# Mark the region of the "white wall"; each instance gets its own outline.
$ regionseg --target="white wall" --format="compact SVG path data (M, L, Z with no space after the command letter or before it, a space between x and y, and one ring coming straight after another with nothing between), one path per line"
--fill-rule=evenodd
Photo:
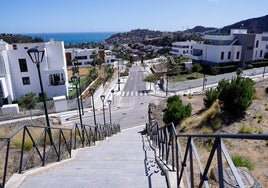
M27 54L27 50L32 47L39 46L45 50L44 58L40 65L40 69L44 91L45 91L48 97L52 97L60 95L68 95L68 83L66 63L65 55L64 51L63 42L50 42L46 43L39 43L19 44L17 50L12 49L7 51L8 57L7 61L10 67L11 82L10 84L12 87L14 98L11 100L19 98L23 95L33 92L38 96L41 91L37 68L35 64L31 62L29 55ZM51 86L49 83L49 74L53 73L59 73L64 75L65 84L63 85ZM21 72L18 59L26 59L26 62L28 70L27 72ZM30 85L23 85L22 77L30 77Z
M268 34L256 34L254 45L253 54L253 58L252 60L254 61L259 60L263 60L264 58L265 53L266 49L266 45L268 45L268 42L266 41L262 41L262 37L264 36L268 36ZM258 43L258 47L256 47L256 46L257 40L259 44ZM262 50L262 55L261 53Z
M194 57L192 58L198 60L210 61L211 62L217 63L236 62L241 60L241 56L242 46L234 45L223 45L219 46L217 45L199 44L194 44L193 47L193 49L198 49L203 51L202 56L199 56L199 59ZM236 55L237 51L240 51L240 55L239 59L236 59ZM228 59L228 54L229 50L231 53L231 57L232 58ZM225 58L221 59L221 53L224 52L224 57Z

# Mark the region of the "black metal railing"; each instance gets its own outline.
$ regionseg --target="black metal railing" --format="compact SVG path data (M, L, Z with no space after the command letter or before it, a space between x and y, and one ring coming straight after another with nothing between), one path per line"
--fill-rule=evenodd
M188 187L210 187L209 182L209 171L212 167L216 167L218 176L218 187L225 188L223 169L227 166L229 167L232 177L237 187L246 187L240 174L234 164L229 153L226 148L223 139L261 140L268 140L268 134L178 134L173 123L160 127L156 122L146 124L146 127L148 135L152 141L152 146L158 149L157 157L163 162L170 171L176 171L176 182L177 187L183 186ZM199 155L197 145L200 145L201 139L207 140L211 146L208 157L202 160ZM212 162L215 155L216 155L216 163L212 166ZM182 147L182 142L185 144Z
M43 166L48 163L59 161L67 158L71 158L71 150L87 146L92 146L97 141L105 139L105 137L110 136L119 132L120 128L120 124L104 125L99 124L95 126L83 125L76 123L70 128L50 128L42 126L26 125L22 126L9 136L4 138L0 136L0 179L2 180L0 183L0 188L4 188L7 181L14 173L21 173L26 170L34 167ZM50 131L52 135L52 140L49 135Z

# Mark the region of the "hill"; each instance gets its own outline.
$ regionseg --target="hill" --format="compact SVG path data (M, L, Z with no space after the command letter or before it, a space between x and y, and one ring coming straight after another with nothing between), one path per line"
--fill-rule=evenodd
M268 15L266 15L266 16L254 18L249 19L238 22L228 26L223 27L220 31L222 33L230 33L230 30L233 29L240 29L238 28L247 29L248 31L248 33L261 33L267 31L268 31Z
M202 33L213 32L217 30L217 28L211 27L197 26L193 27L195 28L185 30L184 32L189 33Z
M154 39L163 37L167 35L168 35L168 33L159 31L155 31L146 29L136 29L128 32L118 33L113 35L107 39L106 38L106 42L111 43L125 43L138 42L142 42L146 40Z
M132 30L128 32L118 33L113 35L105 41L108 43L113 44L127 44L139 42L141 43L150 44L154 45L154 43L166 44L160 40L169 40L168 45L169 45L174 41L178 41L191 40L204 34L213 33L218 33L229 34L231 29L238 29L240 28L247 29L249 33L260 33L268 31L268 15L265 16L244 20L222 28L221 29L212 27L196 26L194 28L183 31L167 32L156 31L145 29L138 29Z
M17 43L23 43L40 42L44 42L44 40L42 38L38 37L33 38L29 36L26 36L18 34L10 34L2 33L4 34L0 34L0 39L4 39L2 40L8 43L8 44Z

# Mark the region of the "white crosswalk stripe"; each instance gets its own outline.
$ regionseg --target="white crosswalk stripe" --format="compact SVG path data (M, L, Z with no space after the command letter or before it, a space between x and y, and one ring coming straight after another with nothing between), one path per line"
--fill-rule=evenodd
M122 97L135 96L135 97L140 96L148 96L148 92L146 91L122 91L121 95Z

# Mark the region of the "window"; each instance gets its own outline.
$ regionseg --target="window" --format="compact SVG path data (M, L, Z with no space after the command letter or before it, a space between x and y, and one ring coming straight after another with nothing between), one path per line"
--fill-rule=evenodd
M257 40L256 43L256 48L258 48L259 44L259 40Z
M22 72L28 72L27 63L26 64L26 59L19 59L19 64L21 73Z
M49 77L49 81L50 85L64 85L65 83L63 75L63 73L59 73L57 74L50 74Z
M22 77L23 86L24 85L30 85L30 78L28 77Z
M13 44L13 49L16 50L17 50L17 45L15 44Z
M228 59L231 59L231 51L229 51L228 54Z
M262 57L263 53L262 49L260 52L260 57Z
M193 56L202 56L203 52L201 49L193 49Z
M3 98L3 91L1 81L0 84L0 98Z
M224 58L224 52L221 52L221 60L225 59Z
M268 37L262 37L262 41L268 41Z
M236 59L239 59L240 57L240 52L238 51L236 55Z
M75 59L80 60L87 59L87 56L76 56Z

